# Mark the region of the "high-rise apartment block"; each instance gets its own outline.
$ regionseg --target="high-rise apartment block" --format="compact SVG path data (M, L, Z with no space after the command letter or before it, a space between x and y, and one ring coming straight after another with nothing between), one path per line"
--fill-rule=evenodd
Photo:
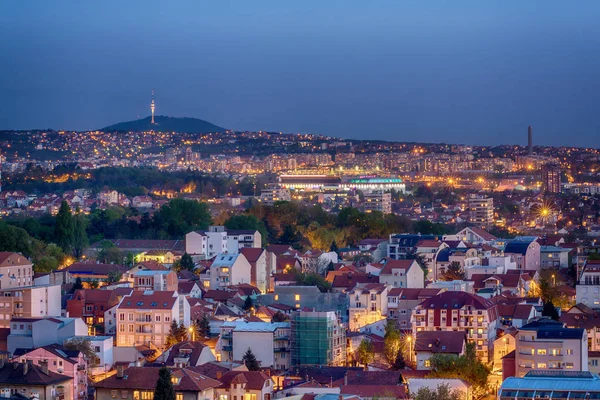
M345 329L340 322L336 313L332 311L325 312L309 311L297 311L292 314L291 321L292 340L291 341L291 357L292 365L306 365L339 366L344 365L346 358L346 346Z
M470 221L471 223L480 227L488 227L492 225L494 213L493 198L490 198L483 195L471 194L469 197L469 201Z
M550 163L542 166L542 189L544 192L555 193L561 193L561 169L560 164Z
M392 212L391 203L391 193L387 193L382 190L373 190L373 191L365 193L364 196L365 201L364 206L365 212L379 211L385 214L388 214Z

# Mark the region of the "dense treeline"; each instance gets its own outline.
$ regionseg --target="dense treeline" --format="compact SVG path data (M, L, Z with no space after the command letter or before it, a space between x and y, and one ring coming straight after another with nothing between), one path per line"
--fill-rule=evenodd
M29 165L25 172L10 177L3 187L7 190L22 190L28 193L60 193L68 190L83 189L88 189L95 193L107 189L116 190L129 196L151 194L151 189L157 187L163 190L182 191L184 187L190 192L212 197L230 194L243 195L255 195L255 181L248 177L238 182L228 177L207 175L197 171L177 171L169 172L160 170L156 168L136 168L108 167L87 171L83 171L74 164L65 164L56 167L50 174L41 168ZM69 177L63 182L56 182L58 177Z

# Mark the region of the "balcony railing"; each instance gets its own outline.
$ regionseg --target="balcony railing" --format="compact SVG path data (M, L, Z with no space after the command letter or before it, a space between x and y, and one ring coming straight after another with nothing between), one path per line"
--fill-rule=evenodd
M290 348L288 347L281 347L280 348L276 348L275 347L274 352L290 352Z
M226 345L222 346L222 349L225 351L232 351L232 345Z

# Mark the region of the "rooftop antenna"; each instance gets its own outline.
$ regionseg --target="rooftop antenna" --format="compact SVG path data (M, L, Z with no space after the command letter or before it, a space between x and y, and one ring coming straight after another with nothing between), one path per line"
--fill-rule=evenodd
M155 110L154 92L154 90L152 90L152 99L150 107L151 107L151 124L155 124L154 118Z

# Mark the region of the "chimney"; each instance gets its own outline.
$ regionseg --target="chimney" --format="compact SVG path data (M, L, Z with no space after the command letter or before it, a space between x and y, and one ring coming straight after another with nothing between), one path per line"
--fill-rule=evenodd
M125 366L120 364L116 367L117 372L116 374L117 378L123 378L124 376L124 372Z
M348 385L347 372L346 373L344 376L344 385Z
M528 129L528 155L530 155L530 157L533 153L533 147L532 130L532 126L529 126Z
M216 373L216 377L217 381L219 378L220 380L222 376L222 372L221 371L217 371Z
M29 370L30 366L30 360L27 360L27 361L23 363L23 376L26 376Z
M45 361L40 361L39 364L41 370L43 374L48 375L49 375L48 370L48 361L44 360Z

